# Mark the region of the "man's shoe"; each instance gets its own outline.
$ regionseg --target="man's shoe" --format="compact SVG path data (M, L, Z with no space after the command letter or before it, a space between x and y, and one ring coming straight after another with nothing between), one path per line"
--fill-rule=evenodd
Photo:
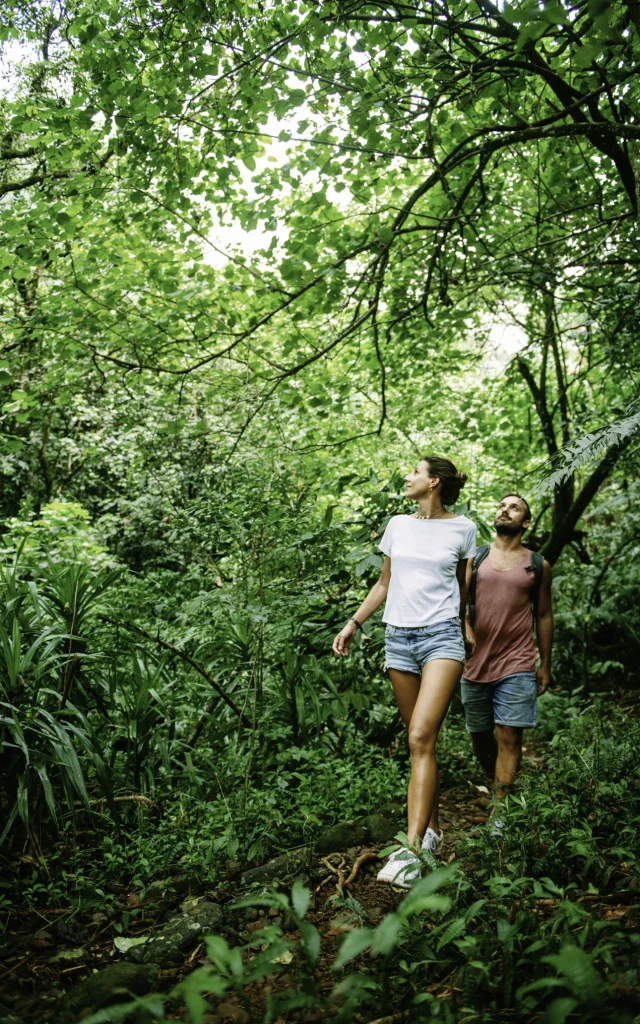
M377 875L377 881L386 882L402 888L410 888L421 878L421 867L419 859L416 854L406 848L402 847L392 853L385 864Z
M440 856L442 850L444 839L443 831L441 830L439 835L430 827L428 827L422 841L422 849L430 852L435 857Z

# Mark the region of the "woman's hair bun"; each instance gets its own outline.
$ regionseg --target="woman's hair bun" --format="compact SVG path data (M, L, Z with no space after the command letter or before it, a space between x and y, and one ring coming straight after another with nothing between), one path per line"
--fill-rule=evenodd
M448 459L434 456L425 456L423 460L427 462L429 474L439 478L441 486L440 495L443 505L455 505L458 499L459 493L467 479L467 474L458 471L453 463Z

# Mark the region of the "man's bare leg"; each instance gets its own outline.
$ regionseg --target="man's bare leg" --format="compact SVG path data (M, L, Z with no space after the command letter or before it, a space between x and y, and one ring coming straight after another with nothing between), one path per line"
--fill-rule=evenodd
M493 782L495 778L498 748L493 728L491 730L479 732L472 732L471 736L475 754L488 778Z
M495 724L495 729L497 744L497 753L494 790L496 803L502 801L511 790L522 756L522 742L523 728Z

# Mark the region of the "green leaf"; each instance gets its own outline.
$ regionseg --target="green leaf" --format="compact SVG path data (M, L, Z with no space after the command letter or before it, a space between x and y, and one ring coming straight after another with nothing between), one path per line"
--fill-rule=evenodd
M465 931L467 923L464 916L454 919L448 926L441 936L437 945L437 951L439 951L450 942L459 937Z
M398 941L405 923L405 919L401 915L392 912L386 915L375 930L371 946L373 952L388 955L394 948Z
M363 928L351 931L346 936L341 945L333 965L333 970L338 970L351 960L359 955L367 949L371 948L375 932L370 929Z
M547 2L539 9L539 19L550 24L565 24L568 20L568 11L556 0L552 0L552 2Z
M46 802L50 813L54 823L57 828L57 818L56 803L51 784L45 765L41 763L35 766L38 775L42 784Z
M398 913L406 917L428 908L424 906L424 901L433 894L436 890L449 883L457 876L458 870L452 864L438 868L419 881L404 898L398 907ZM444 904L432 908L435 909L444 909ZM449 899L446 897L439 897L439 899Z
M114 940L114 947L119 951L125 953L130 949L138 945L144 944L148 942L150 938L150 934L145 936L131 937L117 936Z
M575 1010L578 1005L578 1000L570 997L562 997L552 1001L547 1010L544 1019L545 1024L564 1024L567 1017Z
M18 777L17 800L17 804L18 812L27 830L29 826L29 793L26 773Z
M19 811L17 800L13 806L8 816L2 833L0 836L0 846L2 846L12 827L15 820L18 815L18 809Z
M568 986L577 997L583 999L590 996L595 996L603 989L603 984L599 975L593 964L592 956L577 946L565 946L560 953L543 957L542 960L554 966L563 976Z
M543 21L538 20L536 21L531 21L521 27L519 32L516 45L516 51L521 51L528 41L536 41L549 29L549 25Z
M302 921L299 926L300 935L302 940L302 945L303 951L308 962L312 965L316 963L320 953L321 946L320 935L316 927L308 922Z
M49 963L53 963L61 961L74 960L78 960L84 958L84 947L79 947L74 949L66 949L59 952L49 959Z
M550 988L566 987L565 983L561 978L549 977L540 978L532 982L526 984L522 986L517 990L516 995L517 1000L519 1001L526 995L532 992L538 991Z
M295 912L300 919L304 918L309 906L311 895L310 890L304 886L298 878L292 887L291 898L293 908Z
M596 42L588 41L574 51L574 60L579 67L585 68L590 67L593 62L601 53L602 49Z

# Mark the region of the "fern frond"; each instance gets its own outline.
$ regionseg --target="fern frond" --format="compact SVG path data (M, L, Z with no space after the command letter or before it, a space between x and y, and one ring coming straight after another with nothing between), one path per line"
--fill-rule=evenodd
M571 442L557 453L554 457L543 464L539 471L542 475L535 488L535 493L540 494L555 490L579 468L603 454L612 447L626 441L640 431L640 400L636 400L629 405L622 417L612 423L585 434Z

